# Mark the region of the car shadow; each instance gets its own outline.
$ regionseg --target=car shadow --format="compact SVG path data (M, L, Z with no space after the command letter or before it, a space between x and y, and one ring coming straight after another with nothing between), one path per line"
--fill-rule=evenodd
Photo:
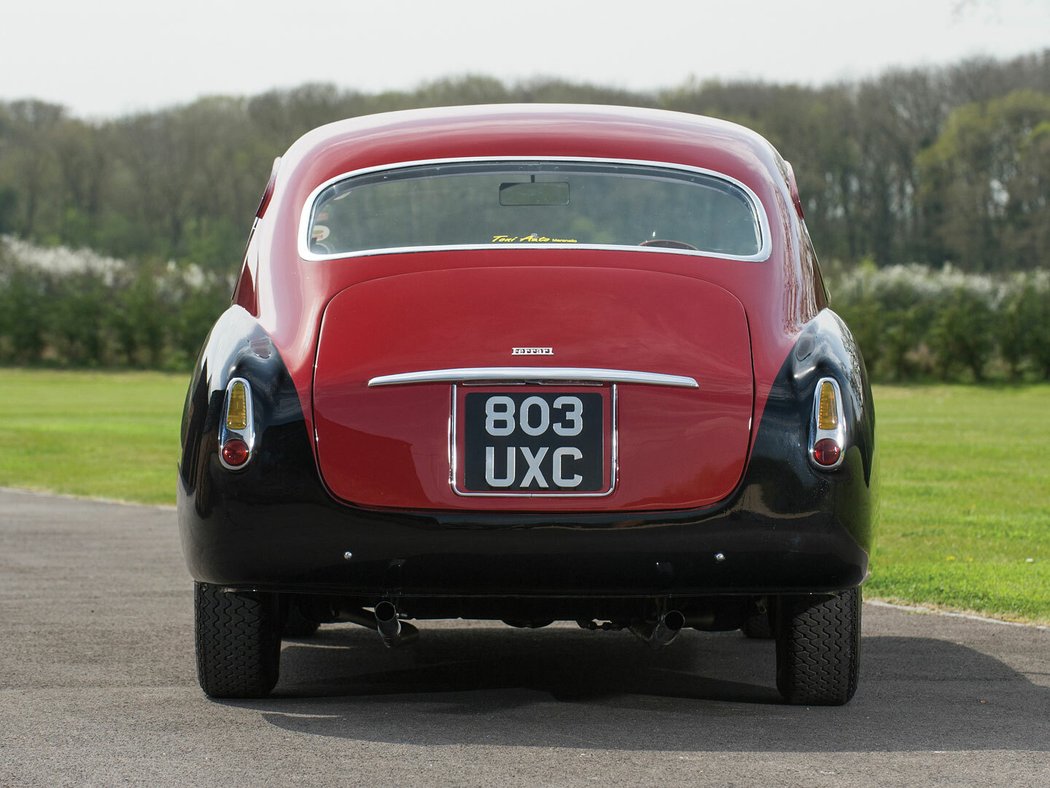
M688 630L667 648L652 650L626 633L592 633L565 627L531 630L486 626L425 627L419 641L413 646L386 650L372 631L347 625L324 627L314 639L287 642L281 656L281 678L271 699L228 704L260 711L268 723L289 731L349 740L434 746L475 744L612 749L715 751L883 751L1025 749L1040 752L1050 750L1050 691L981 652L943 640L906 637L864 637L861 685L853 702L837 709L783 706L774 685L775 655L773 642L744 639L739 633L706 634Z
M634 750L731 751L787 751L1050 750L1050 693L994 658L948 641L917 637L865 637L861 687L851 704L837 709L783 706L774 685L775 651L771 641L748 640L739 633L684 633L668 647L653 651L627 633L593 633L572 629L516 630L500 627L424 629L417 645L387 651L374 633L357 627L324 628L317 638L286 643L282 655L282 677L271 699L229 704L259 711L271 725L298 733L355 740L431 746L477 744Z
M353 675L346 675L347 663L342 662L342 677L325 676L332 655L313 650L307 641L284 647L282 666L287 666L277 693L295 696L364 696L385 694L471 692L516 689L540 693L558 701L583 701L635 694L756 703L777 702L776 688L754 682L760 671L737 670L731 674L710 676L687 673L693 662L697 633L685 633L671 648L651 649L628 633L597 633L565 628L537 630L486 627L477 629L459 628L423 632L417 644L401 649L385 650L376 636L365 629L343 630L336 640L359 660ZM750 645L772 658L772 644L751 641ZM707 656L720 658L716 649Z

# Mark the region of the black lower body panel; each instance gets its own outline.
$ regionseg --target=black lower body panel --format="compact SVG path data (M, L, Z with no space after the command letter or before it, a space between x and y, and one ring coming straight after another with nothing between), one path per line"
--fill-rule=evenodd
M371 595L378 599L391 595L568 597L739 594L835 590L860 585L867 572L867 555L843 526L821 512L787 521L728 511L690 521L636 522L609 517L609 522L515 522L514 516L503 516L486 525L473 519L458 522L423 516L362 511L338 504L225 501L206 520L192 515L194 508L182 489L182 525L191 572L198 580L234 588Z
M813 321L805 355L790 355L767 398L744 476L737 490L716 508L694 511L553 514L389 511L366 510L335 500L323 486L297 392L276 352L256 353L258 328L234 312L215 329L188 393L179 478L179 524L188 567L195 580L228 588L342 596L370 605L380 600L612 599L766 595L836 591L860 585L867 575L875 493L874 419L869 390L856 354L842 353L836 318ZM851 441L841 466L832 472L814 469L805 453L815 384L820 375L834 375L841 381ZM223 468L218 459L218 425L226 381L235 374L250 381L259 445L247 468L234 472Z

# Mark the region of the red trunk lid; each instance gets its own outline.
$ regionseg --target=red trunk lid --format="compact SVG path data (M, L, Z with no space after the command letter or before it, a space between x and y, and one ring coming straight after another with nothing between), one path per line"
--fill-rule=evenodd
M629 510L700 507L728 497L740 479L748 455L753 404L753 378L747 319L740 301L722 288L692 277L631 269L551 267L490 267L410 273L362 282L335 295L324 313L316 361L313 404L319 463L325 483L336 497L363 506L429 509L548 511ZM434 372L422 384L409 379L375 380L387 376Z

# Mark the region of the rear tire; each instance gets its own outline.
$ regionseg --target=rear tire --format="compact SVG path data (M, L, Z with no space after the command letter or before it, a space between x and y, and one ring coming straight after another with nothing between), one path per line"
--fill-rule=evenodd
M279 609L276 598L273 594L225 592L210 584L195 583L195 619L198 680L205 693L212 698L261 698L269 694L278 679L280 650Z
M859 588L844 591L834 595L783 597L779 600L776 628L777 687L786 702L797 705L844 705L854 696L859 676L861 615L861 593Z

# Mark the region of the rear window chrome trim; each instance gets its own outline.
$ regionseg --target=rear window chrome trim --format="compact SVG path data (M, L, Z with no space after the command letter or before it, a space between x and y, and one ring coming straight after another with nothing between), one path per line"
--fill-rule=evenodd
M508 156L462 157L407 161L362 168L337 175L320 184L310 193L301 212L297 238L298 252L301 259L308 262L319 262L380 255L443 251L491 250L496 249L571 249L629 251L649 253L672 254L750 262L764 262L769 258L772 248L770 225L765 206L754 191L742 181L717 171L679 163L644 160L586 157L539 156ZM474 244L394 247L322 254L310 251L310 221L316 201L324 191L334 184L359 176L380 172L427 166L468 163L500 163L537 162L599 164L634 166L674 170L707 176L724 181L740 189L748 198L760 229L761 245L758 251L751 255L736 255L710 251L640 246L597 244L539 243Z
M660 373L598 368L542 367L480 367L476 368L457 368L411 372L372 377L368 382L368 387L436 383L449 383L540 384L544 383L579 384L595 383L612 384L635 384L685 388L700 388L694 377Z

